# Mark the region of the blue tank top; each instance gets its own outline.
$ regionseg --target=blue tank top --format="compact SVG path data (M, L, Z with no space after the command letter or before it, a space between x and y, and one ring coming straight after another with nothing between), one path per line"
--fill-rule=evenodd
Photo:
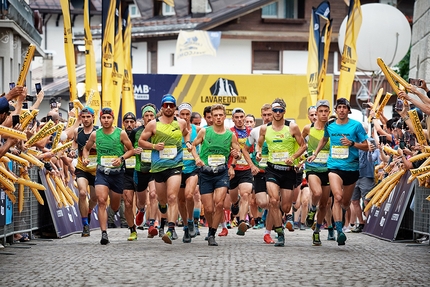
M195 170L197 169L194 158L190 152L188 152L184 138L182 138L183 158L183 165L184 165L183 169L183 173L187 174L191 173ZM191 129L190 140L192 143L197 136L197 127L193 124L191 124ZM196 147L197 153L199 153L199 146Z

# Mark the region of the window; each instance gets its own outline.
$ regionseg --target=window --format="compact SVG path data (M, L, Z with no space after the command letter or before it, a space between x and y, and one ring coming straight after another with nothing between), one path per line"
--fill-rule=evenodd
M253 69L253 73L279 73L281 72L280 65L280 52L277 50L255 50L254 53Z
M162 5L162 12L163 10L162 14L165 16L170 16L175 15L175 12L174 7L172 7L163 2Z
M138 5L132 4L129 5L129 10L130 18L137 18L141 16L140 12L137 6Z
M268 5L262 8L262 18L270 18L291 19L304 18L304 6L303 1L297 2L300 0L278 0L278 1ZM303 9L303 13L299 12Z

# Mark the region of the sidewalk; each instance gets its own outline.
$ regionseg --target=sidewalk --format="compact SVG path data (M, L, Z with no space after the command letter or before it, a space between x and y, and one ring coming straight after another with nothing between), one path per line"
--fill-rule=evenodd
M100 230L93 230L90 237L82 238L77 234L61 239L47 240L33 240L29 243L21 243L6 247L0 251L0 270L2 286L122 286L126 285L145 286L329 286L428 286L430 279L430 245L416 246L404 243L390 243L362 234L347 233L346 246L339 247L336 242L326 240L327 230L321 231L322 247L312 247L312 230L290 232L286 231L286 246L282 248L263 243L263 230L248 230L244 237L236 236L236 229L229 230L228 237L216 237L219 247L209 247L204 239L208 228L201 228L201 236L195 237L190 245L182 243L182 228L176 228L179 238L171 245L165 244L159 237L147 239L147 231L138 230L138 241L127 242L128 229L108 229L110 244L106 246L100 246Z

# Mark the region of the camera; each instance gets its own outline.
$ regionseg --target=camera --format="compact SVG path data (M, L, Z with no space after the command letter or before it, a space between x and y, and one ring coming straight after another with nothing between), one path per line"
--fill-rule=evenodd
M49 171L50 172L53 170L52 167L51 163L49 162L45 162L44 165L45 169Z
M9 87L11 91L15 86L15 82L11 82L10 84L9 82Z
M28 103L24 102L23 104L22 102L22 109L28 109Z
M33 102L34 101L34 97L29 95L27 95L25 100L28 101Z
M403 110L403 106L404 106L403 100L399 99L397 99L395 107L396 112L397 111L401 111Z
M68 106L69 104L69 111L72 111L74 107L74 103L73 102L69 102Z
M379 136L379 142L385 145L387 142L386 136Z
M12 127L14 127L20 123L20 116L18 115L12 115Z
M35 86L36 90L36 94L39 94L42 89L41 84L42 83L36 83Z
M57 102L52 102L54 103L50 103L50 107L51 109L56 108L57 108Z
M420 87L422 84L422 80L411 78L409 78L409 83L416 86Z

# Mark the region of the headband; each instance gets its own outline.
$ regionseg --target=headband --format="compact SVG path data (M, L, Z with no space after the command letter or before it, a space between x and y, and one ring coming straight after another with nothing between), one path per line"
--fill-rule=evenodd
M146 107L142 109L142 117L147 111L148 113L148 111L153 113L155 117L156 113L156 111L153 107L148 105L147 107L146 105Z
M185 109L190 111L191 112L192 112L192 108L190 104L186 103L181 103L183 104L179 105L178 110L180 112Z

